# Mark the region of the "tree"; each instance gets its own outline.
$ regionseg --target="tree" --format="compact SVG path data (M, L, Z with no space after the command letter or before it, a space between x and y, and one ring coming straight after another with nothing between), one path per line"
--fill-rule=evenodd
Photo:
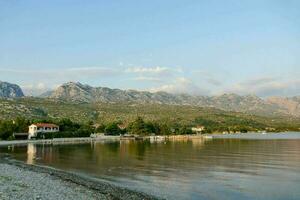
M192 129L186 126L183 126L179 128L179 134L182 135L188 135L193 134Z
M133 134L142 135L147 135L151 133L154 133L155 129L153 124L150 122L146 123L141 117L138 117L137 119L129 124L128 129L129 133Z
M30 125L30 121L23 118L17 118L14 123L14 132L21 133L28 132L28 126Z
M10 121L4 121L0 123L0 138L3 140L8 140L6 139L11 138L13 137L14 129L15 129L14 124Z
M119 128L118 123L114 122L113 122L109 124L108 124L105 129L105 134L108 135L119 135L123 133L123 131Z
M98 126L95 131L97 133L104 133L105 132L105 128L106 128L104 124L102 124Z
M80 124L72 122L70 119L63 119L61 120L60 120L58 124L60 127L60 131L75 131L79 129L81 127Z
M159 134L162 135L170 135L171 133L171 128L166 124L160 124L160 129Z

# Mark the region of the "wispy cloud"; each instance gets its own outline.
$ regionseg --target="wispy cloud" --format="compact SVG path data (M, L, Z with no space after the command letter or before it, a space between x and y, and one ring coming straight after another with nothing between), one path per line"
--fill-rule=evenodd
M109 78L114 78L121 75L125 73L124 70L120 70L102 67L79 67L77 68L72 68L38 69L28 69L24 70L4 68L0 68L0 79L5 79L5 77L14 77L22 86L22 88L27 95L34 95L42 93L54 88L61 84L65 82L72 81L88 82L90 80L101 79L101 80Z
M204 95L224 93L235 93L243 95L250 94L254 94L262 97L273 96L293 96L300 95L300 83L299 74L291 74L284 76L265 76L254 78L238 82L223 83L221 77L216 77L210 73L203 71L192 71L188 72L180 68L160 67L161 66L151 67L127 67L111 68L95 66L93 67L77 67L49 69L26 69L0 68L0 80L7 81L7 77L14 77L9 80L19 80L11 82L20 84L22 88L27 95L33 95L40 94L56 87L64 82L73 81L77 81L90 84L92 80L95 84L99 80L104 83L115 80L132 81L131 83L138 84L138 88L148 89L153 92L160 91L164 91L174 93L187 93L197 95ZM120 88L127 88L121 85Z
M199 87L190 80L184 77L178 77L171 83L159 86L160 87L151 88L150 91L153 92L163 91L176 94L180 94L185 93L183 94L202 95L208 95L209 93L209 91L205 89Z
M207 71L201 70L194 70L193 73L198 75L203 80L207 83L214 86L220 86L222 85L222 81L221 83L220 78L216 78L215 75L214 75Z
M153 77L139 76L132 79L133 80L138 81L142 81L157 82L162 82L162 79L161 78Z
M160 75L164 75L173 73L173 70L171 69L170 68L157 66L158 67L131 67L126 69L125 72L130 73L143 74Z
M154 84L165 82L169 82L174 80L174 78L182 73L182 70L179 68L174 68L155 66L157 67L130 67L125 69L125 73L130 76L132 76L131 80L135 81L144 82L151 82Z
M0 69L0 72L10 75L15 76L29 75L35 79L36 80L42 79L43 80L51 82L60 81L66 81L80 79L90 78L101 77L101 78L110 77L116 76L121 74L124 73L122 70L113 69L101 67L82 67L80 68L67 68L45 69L29 69L25 70L11 69Z
M224 91L227 92L232 92L244 95L247 94L254 94L262 97L273 96L291 96L300 95L300 80L298 79L284 79L281 77L262 77L260 78L250 79L239 83L232 86L228 89Z
M40 95L45 92L51 90L51 88L48 88L46 84L41 82L41 83L32 84L28 84L20 85L20 87L21 87L23 91L26 96L36 96Z

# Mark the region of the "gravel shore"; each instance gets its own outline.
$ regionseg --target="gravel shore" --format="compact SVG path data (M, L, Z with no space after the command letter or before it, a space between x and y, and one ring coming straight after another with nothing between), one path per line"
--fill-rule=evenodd
M73 174L50 168L38 166L27 165L21 162L7 159L0 158L0 200L35 200L39 199L48 200L66 200L70 199L73 200L112 199L157 199L149 195L117 187L107 183Z

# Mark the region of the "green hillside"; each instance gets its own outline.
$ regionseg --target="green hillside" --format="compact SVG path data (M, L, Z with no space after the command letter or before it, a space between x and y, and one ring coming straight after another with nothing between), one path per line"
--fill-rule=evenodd
M139 116L148 121L167 124L171 127L175 127L179 125L193 126L200 125L204 125L208 130L215 131L239 131L245 129L249 131L254 130L274 130L278 131L285 130L299 130L300 126L300 118L272 117L265 117L241 113L225 111L213 108L206 108L190 106L163 105L159 104L144 104L122 103L84 103L66 102L52 99L32 98L20 98L18 99L0 99L0 119L14 119L18 117L22 117L28 119L46 119L57 120L67 118L77 122L84 123L90 121L96 124L107 124L111 122L118 122L126 125L134 120Z

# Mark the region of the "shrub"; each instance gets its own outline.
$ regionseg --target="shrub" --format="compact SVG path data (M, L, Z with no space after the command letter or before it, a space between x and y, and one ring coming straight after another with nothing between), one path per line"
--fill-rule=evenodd
M114 122L113 122L109 124L108 124L105 129L105 134L108 135L118 135L123 134L123 131L119 128L118 123Z

